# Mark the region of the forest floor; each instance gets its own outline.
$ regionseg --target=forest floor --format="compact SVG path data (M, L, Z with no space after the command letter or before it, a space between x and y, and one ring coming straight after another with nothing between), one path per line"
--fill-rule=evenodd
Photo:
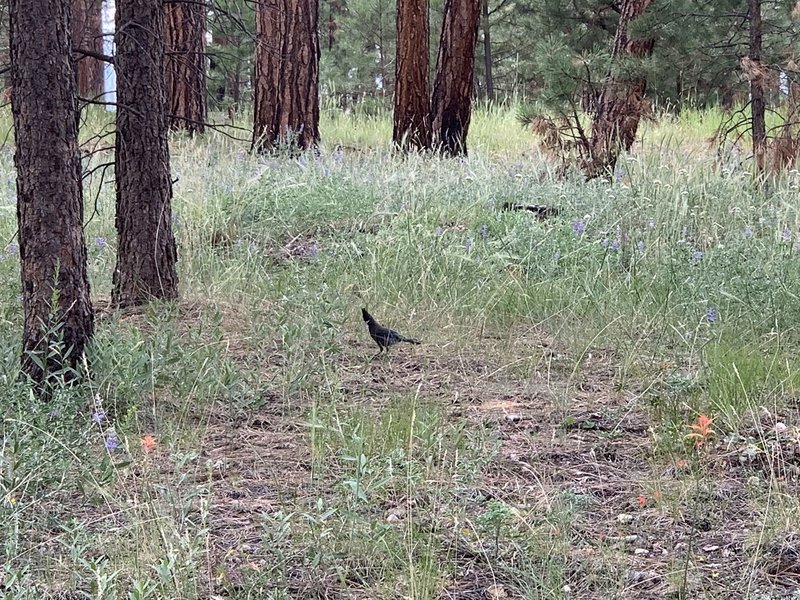
M0 253L0 354L3 415L0 452L0 597L16 600L50 598L298 599L711 598L768 600L800 597L800 303L798 176L794 171L759 187L740 164L720 165L699 128L647 131L644 145L624 161L614 182L555 179L510 112L476 115L472 153L467 160L397 159L373 143L387 123L330 121L322 131L332 142L316 157L270 160L246 156L243 144L219 136L207 142L174 139L172 152L182 300L179 304L116 312L107 307L115 256L113 190L106 184L86 230L97 330L90 354L92 382L62 389L48 404L37 403L15 377L21 325L17 260L12 244ZM401 344L379 357L360 316L364 305L384 324L421 340L420 346ZM525 212L501 210L506 201L558 206L562 214L541 222ZM0 234L13 239L14 210L0 211ZM0 169L12 173L11 155L0 153Z

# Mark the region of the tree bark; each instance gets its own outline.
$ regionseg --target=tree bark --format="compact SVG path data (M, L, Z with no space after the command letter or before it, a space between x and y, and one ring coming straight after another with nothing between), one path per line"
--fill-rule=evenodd
M45 383L50 374L65 367L78 368L94 328L83 231L83 213L81 171L76 118L76 80L71 58L70 11L69 0L10 0L10 41L13 118L16 142L15 161L17 172L17 210L24 318L22 370L39 384ZM60 342L60 353L51 351Z
M629 75L614 72L615 68L619 68L620 61L627 57L644 58L652 53L654 45L654 38L638 39L629 39L628 32L630 22L642 15L653 0L623 0L620 16L614 39L611 59L612 67L603 85L595 114L593 118L588 160L584 163L584 170L587 178L593 178L613 171L621 151L628 151L635 140L645 101L646 80L643 76Z
M168 51L165 74L170 128L186 130L191 134L203 134L207 113L206 84L206 5L198 3L176 2L178 3L165 3L164 26L165 45Z
M752 132L753 153L757 172L763 173L765 165L766 141L764 77L761 61L762 41L763 30L762 25L761 0L749 0L749 62L746 74L750 80Z
M486 98L489 103L494 102L495 98L494 82L493 77L493 58L491 42L491 34L489 8L488 4L489 0L482 0L482 19L483 39L484 59Z
M422 150L430 148L429 97L428 77L429 73L429 11L428 0L399 0L397 8L397 40L393 127L393 142L398 149L405 150L413 149Z
M433 145L447 156L467 155L467 137L471 116L471 103L473 87L475 55L481 0L446 0L431 104L431 114Z
M99 54L103 54L102 21L102 0L72 0L72 47L90 51ZM85 98L94 98L103 93L103 79L104 65L99 59L75 53L72 58L76 62L77 86L78 94Z
M174 300L178 298L178 281L176 267L176 245L172 230L171 207L172 189L165 109L163 10L163 0L118 0L116 10L116 65L118 76L118 100L116 146L116 225L119 246L113 284L112 303L120 307L141 305L153 299Z
M306 149L316 146L319 140L319 99L318 94L320 50L318 36L318 0L263 0L256 5L256 52L254 82L254 122L252 150L258 152L271 151L277 146L287 146L291 149Z

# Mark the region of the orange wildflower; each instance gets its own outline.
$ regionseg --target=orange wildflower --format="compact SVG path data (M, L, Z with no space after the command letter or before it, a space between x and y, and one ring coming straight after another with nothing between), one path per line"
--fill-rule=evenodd
M142 437L141 441L142 447L145 453L151 453L156 449L158 444L156 439L154 435L147 434Z
M692 432L687 436L695 440L695 447L698 449L704 446L704 445L715 433L711 426L713 423L713 418L712 418L702 414L697 417L697 421L689 426Z

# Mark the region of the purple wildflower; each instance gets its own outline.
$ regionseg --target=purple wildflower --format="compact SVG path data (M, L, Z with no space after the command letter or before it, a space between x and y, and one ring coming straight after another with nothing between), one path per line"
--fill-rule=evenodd
M575 234L579 237L583 235L586 229L586 223L582 218L577 220L572 223L572 228Z
M712 307L706 308L705 316L706 320L710 323L716 322L718 318L718 313L716 309Z
M473 246L473 242L472 238L467 238L464 243L464 247L466 252L469 253L471 252Z
M753 232L752 228L748 225L749 226L745 226L743 233L745 239L749 239L753 237Z
M316 258L319 254L320 250L318 245L314 242L309 248L309 255L312 257Z
M601 246L608 249L610 242L608 238L604 238L601 242Z
M621 240L619 239L615 239L611 242L610 246L613 251L618 251L621 247Z
M6 251L10 254L17 254L19 251L19 246L17 242L12 242L6 247Z
M792 233L790 228L788 226L783 229L783 231L781 237L784 242L786 242L790 241L792 237Z
M615 183L619 183L623 180L624 173L623 169L620 167L616 167L614 173L614 179Z
M442 236L443 234L443 230L441 226L437 226L434 231L434 236L438 238Z
M553 254L553 260L554 262L558 262L560 260L561 254L560 250L556 250Z
M117 449L120 445L120 440L115 432L111 431L106 437L105 442L105 446L107 450L112 451Z
M483 224L480 229L480 236L484 242L487 240L489 236L489 229L487 224Z
M92 416L92 420L97 424L102 424L106 419L106 414L103 408L99 408L93 412Z
M645 245L643 241L640 240L637 244L637 248L640 253L644 253L645 249Z
M655 227L655 222L653 218L649 218L647 222L647 227L649 230L653 230Z
M101 248L105 248L107 244L106 239L103 237L96 237L95 239L95 243L97 247Z
M254 242L250 242L248 249L249 253L253 254L257 252L258 250L258 245Z
M704 252L699 250L695 250L692 254L692 259L696 261L701 261L704 257Z

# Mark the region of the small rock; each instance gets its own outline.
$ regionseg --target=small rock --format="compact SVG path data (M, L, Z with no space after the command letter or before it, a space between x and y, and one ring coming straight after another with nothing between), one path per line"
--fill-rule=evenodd
M625 524L631 523L634 519L634 516L630 514L622 513L624 514L619 514L617 518L618 522Z
M567 594L571 593L571 587L568 585L566 585L562 587L562 592L566 594Z
M782 422L777 422L775 425L775 430L776 434L780 434L786 432L787 428L786 424Z
M638 548L634 549L634 554L637 555L641 556L649 554L649 550L642 548Z
M714 552L720 549L720 546L716 545L706 545L702 547L702 550L706 552Z
M523 416L518 414L508 414L504 416L507 422L515 423L519 422L523 420Z
M397 523L401 520L399 516L395 513L391 513L386 517L386 521L389 523Z
M491 600L495 600L509 597L503 586L499 584L495 584L488 587L485 591L486 596Z

